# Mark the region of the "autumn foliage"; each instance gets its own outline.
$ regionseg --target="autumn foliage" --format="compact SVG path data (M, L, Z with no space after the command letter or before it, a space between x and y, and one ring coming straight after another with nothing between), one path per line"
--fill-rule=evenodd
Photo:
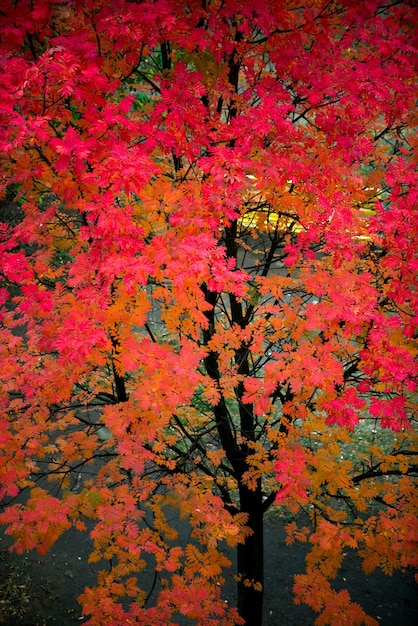
M418 565L416 393L417 259L416 95L416 14L412 1L294 0L255 2L248 0L5 0L0 10L1 287L0 366L0 496L4 501L0 517L19 552L36 548L44 554L70 526L90 533L95 546L88 560L103 564L96 583L79 598L91 626L135 624L168 626L184 616L201 625L261 624L263 576L263 518L274 505L291 511L295 521L287 525L288 540L310 543L305 572L294 579L295 602L309 604L318 614L317 625L376 625L345 591L334 591L332 583L349 548L357 550L366 573L380 567L386 574ZM233 575L224 546L237 547L238 609L226 604L222 591L225 578ZM155 570L157 585L150 600L142 572ZM188 539L178 537L178 519L191 527Z

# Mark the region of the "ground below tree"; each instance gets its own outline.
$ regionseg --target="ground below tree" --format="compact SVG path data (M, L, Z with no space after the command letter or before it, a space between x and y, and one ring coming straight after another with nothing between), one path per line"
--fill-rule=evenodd
M5 549L10 540L2 535L0 543L2 558L0 565L0 576L3 584L10 572L10 563L18 561L19 569L28 577L21 580L22 588L19 592L27 594L29 600L24 615L5 622L0 614L0 625L11 626L71 626L84 622L77 598L85 586L94 584L96 566L86 563L91 546L88 535L71 530L63 536L46 556L39 556L35 551L20 557L12 556L5 558ZM303 544L285 545L284 520L273 514L266 524L266 557L265 606L263 626L314 626L315 614L307 607L293 605L291 591L294 574L303 571L306 548ZM415 583L411 572L398 573L390 578L379 571L367 576L362 571L354 552L347 555L338 582L339 587L348 588L353 600L361 604L368 614L376 618L381 626L406 626L418 623L418 604ZM225 599L234 602L235 587L231 574L225 588ZM184 625L189 623L179 617L178 623Z

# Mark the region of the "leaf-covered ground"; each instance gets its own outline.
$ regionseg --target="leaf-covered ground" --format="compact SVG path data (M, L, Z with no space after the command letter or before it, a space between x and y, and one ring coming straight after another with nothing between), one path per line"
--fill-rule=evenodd
M70 626L83 623L86 619L81 616L81 611L76 598L86 585L92 584L95 578L95 565L86 563L91 546L87 535L71 531L59 540L55 546L44 558L35 553L29 553L21 557L8 557L5 550L8 540L2 535L0 542L0 582L3 604L0 603L0 626ZM263 626L314 626L315 616L308 607L293 605L291 591L293 574L303 571L305 547L301 544L285 545L284 525L286 520L273 514L266 525L266 547L265 615ZM340 586L348 588L354 600L360 603L369 614L375 617L382 626L397 626L418 623L418 603L415 584L411 573L398 573L391 578L377 572L372 575L364 575L354 553L347 556L339 582ZM235 590L231 572L231 579L226 586L226 599L233 603ZM21 603L21 610L11 615L10 600L15 602L16 610ZM191 623L179 616L178 623L185 626ZM148 572L149 582L152 583L152 574ZM17 563L18 567L11 568L10 563ZM6 588L9 595L4 594Z

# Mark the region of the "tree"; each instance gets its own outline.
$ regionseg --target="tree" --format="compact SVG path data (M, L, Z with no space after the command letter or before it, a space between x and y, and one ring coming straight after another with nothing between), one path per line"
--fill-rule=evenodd
M269 2L221 1L7 0L1 10L1 190L8 201L15 201L14 221L3 218L1 242L1 494L4 506L0 519L14 539L14 549L47 551L67 528L90 529L95 546L89 560L106 562L95 586L80 597L89 624L170 624L181 614L200 624L262 624L263 518L273 504L307 512L313 526L288 525L289 541L310 541L306 573L295 578L295 601L307 603L320 614L317 624L376 624L344 591L333 591L330 581L341 566L347 546L357 550L368 573L378 566L386 572L417 565L416 429L416 246L415 100L416 16L411 2L332 0ZM223 552L224 543L237 548L238 611L224 603L221 592L229 562ZM161 583L157 601L151 607L140 573L150 563ZM190 539L182 544L169 517L174 510L191 525Z

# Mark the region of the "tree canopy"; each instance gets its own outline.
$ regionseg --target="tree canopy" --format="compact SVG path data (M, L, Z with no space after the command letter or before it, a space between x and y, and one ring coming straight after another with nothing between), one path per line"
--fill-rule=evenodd
M95 545L89 561L104 563L96 584L79 597L89 625L174 624L182 615L200 625L262 624L263 520L271 506L287 507L296 517L288 526L288 541L309 541L306 572L295 577L295 601L307 603L319 614L317 625L377 624L344 592L331 587L348 547L357 550L366 572L414 567L418 564L416 387L417 265L416 104L417 14L412 2L380 0L269 0L257 3L244 0L5 0L0 10L0 128L2 213L0 229L0 407L0 498L4 498L0 522L6 525L18 553L33 548L45 553L70 526L90 533ZM238 607L230 607L221 595L225 576L232 576L223 546L237 547ZM157 599L152 602L140 574L151 566L156 574ZM190 538L182 543L171 520L173 510L191 526ZM309 521L299 524L301 509Z

